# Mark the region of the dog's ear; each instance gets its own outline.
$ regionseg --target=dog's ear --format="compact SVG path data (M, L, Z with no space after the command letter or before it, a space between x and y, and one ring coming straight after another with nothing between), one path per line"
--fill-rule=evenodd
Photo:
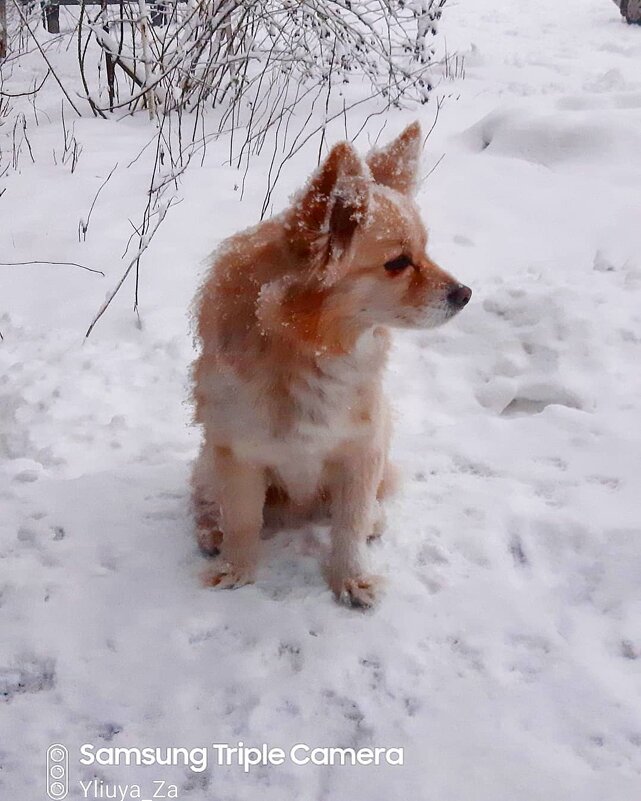
M329 261L339 259L347 248L358 225L365 220L368 210L371 178L366 167L349 143L345 142L336 145L302 191L294 201L287 226L290 241L300 253L313 258L317 266L324 266Z
M416 188L422 143L420 123L416 121L410 125L395 139L384 148L372 151L366 159L373 178L376 183L384 185L404 194L413 194Z

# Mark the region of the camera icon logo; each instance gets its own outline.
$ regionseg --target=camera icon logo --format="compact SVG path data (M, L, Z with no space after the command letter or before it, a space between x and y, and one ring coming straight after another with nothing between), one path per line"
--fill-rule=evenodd
M68 749L64 746L60 744L52 744L47 750L47 796L54 801L61 801L67 797L69 786L68 768L69 766L69 756Z

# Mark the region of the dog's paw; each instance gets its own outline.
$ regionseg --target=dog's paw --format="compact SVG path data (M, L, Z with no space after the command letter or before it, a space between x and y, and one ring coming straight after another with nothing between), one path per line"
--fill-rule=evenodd
M386 528L387 521L385 509L379 504L376 516L374 522L371 534L367 538L367 542L371 543L380 539L382 536Z
M381 596L384 585L384 580L379 576L366 575L357 577L344 579L339 585L334 587L334 591L339 602L353 608L367 609L373 607L377 602Z
M246 567L238 567L228 562L218 566L214 569L207 570L202 575L203 584L208 587L214 587L220 589L233 589L255 582L255 573L254 569Z
M219 529L205 528L200 527L197 531L197 539L198 545L202 553L208 556L215 556L219 554L221 549L223 538L223 534Z

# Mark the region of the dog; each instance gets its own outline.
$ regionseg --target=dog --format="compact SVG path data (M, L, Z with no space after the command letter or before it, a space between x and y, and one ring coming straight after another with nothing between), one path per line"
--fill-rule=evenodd
M225 240L213 257L211 268L194 304L195 334L201 349L193 369L194 420L203 428L202 446L191 477L198 543L205 554L220 555L206 579L208 585L231 589L254 581L260 553L261 532L267 512L286 509L303 519L328 506L331 518L331 546L325 574L337 600L358 608L375 604L383 582L366 571L365 542L383 529L381 502L393 485L393 470L389 463L390 411L382 388L390 340L389 328L432 328L448 321L470 301L471 292L432 261L426 252L427 234L414 199L421 151L421 127L415 122L383 149L374 149L363 162L349 143L338 143L285 212Z

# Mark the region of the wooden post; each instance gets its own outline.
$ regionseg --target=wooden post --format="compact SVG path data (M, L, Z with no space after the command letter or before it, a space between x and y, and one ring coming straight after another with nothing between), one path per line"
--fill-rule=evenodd
M8 49L8 33L7 28L6 5L6 0L0 0L0 60L4 59L7 55Z
M625 17L628 24L641 24L641 0L627 0L625 11Z
M42 0L41 4L44 26L49 33L60 33L59 18L59 6L57 2L50 2L50 0Z
M614 0L619 7L622 15L629 24L641 24L641 0Z
M165 27L167 24L168 12L168 8L166 4L163 0L157 0L151 4L151 21L153 27Z

